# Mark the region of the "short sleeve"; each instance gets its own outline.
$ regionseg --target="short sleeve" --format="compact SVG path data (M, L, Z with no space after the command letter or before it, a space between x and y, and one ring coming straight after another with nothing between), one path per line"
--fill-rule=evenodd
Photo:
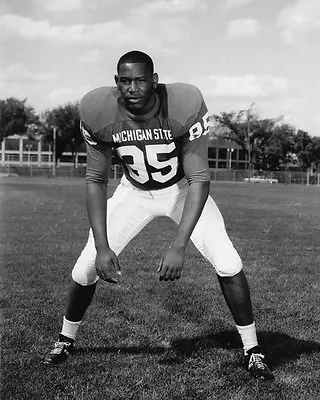
M81 121L80 124L80 129L85 141L86 145L87 158L86 177L86 182L107 183L109 178L109 174L110 168L112 161L112 146L102 143L96 140L89 127Z
M210 126L209 123L209 114L203 98L200 109L183 138L182 157L183 166L185 175L189 183L203 181L210 181L210 176L208 162L208 135Z

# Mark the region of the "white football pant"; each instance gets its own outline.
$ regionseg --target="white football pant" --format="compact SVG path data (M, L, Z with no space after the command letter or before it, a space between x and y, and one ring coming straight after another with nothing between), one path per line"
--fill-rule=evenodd
M110 248L118 255L133 238L153 219L160 216L166 216L172 219L178 225L183 211L188 185L185 178L173 186L161 190L143 191L133 187L124 176L112 197L107 202L107 231ZM209 196L199 219L191 236L191 240L200 252L214 267L218 275L228 277L236 275L242 268L241 260L226 232L223 218L214 200ZM72 271L72 279L80 285L91 285L99 279L96 272L95 265L96 252L92 230L90 228L88 240Z

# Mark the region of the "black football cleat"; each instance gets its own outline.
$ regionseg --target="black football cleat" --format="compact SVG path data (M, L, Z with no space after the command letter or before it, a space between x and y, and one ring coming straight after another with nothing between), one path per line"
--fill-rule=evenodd
M247 369L251 374L254 378L268 380L274 380L274 375L264 361L265 357L260 347L261 346L256 346L249 350L245 356L245 364Z
M66 360L70 354L73 354L75 350L74 347L73 341L70 339L65 338L60 336L59 341L55 342L54 347L47 357L46 356L43 362L46 364L56 365L60 364Z

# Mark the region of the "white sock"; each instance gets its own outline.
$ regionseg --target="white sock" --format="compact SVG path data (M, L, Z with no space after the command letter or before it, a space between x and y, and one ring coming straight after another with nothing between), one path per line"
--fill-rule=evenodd
M75 340L77 332L80 326L81 322L82 321L76 322L70 321L63 317L63 324L61 334L71 339Z
M240 326L236 325L236 327L242 340L244 353L246 355L248 350L258 345L257 337L256 333L255 322L251 324L246 326Z

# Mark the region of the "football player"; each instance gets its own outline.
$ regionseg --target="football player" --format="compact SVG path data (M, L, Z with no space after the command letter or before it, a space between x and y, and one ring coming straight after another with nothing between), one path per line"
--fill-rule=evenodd
M201 93L195 86L181 83L169 84L160 84L151 57L141 51L132 51L123 55L118 61L114 87L101 87L86 94L80 103L81 130L86 143L87 154L86 187L87 206L90 225L88 240L72 271L72 285L69 292L61 333L53 349L43 361L48 364L60 364L73 352L76 335L86 311L91 302L99 279L115 284L122 278L118 256L127 244L155 217L167 216L177 224L176 234L170 246L162 255L157 271L160 281L173 281L181 277L185 256L186 247L190 239L205 258L211 263L217 274L222 291L241 338L247 367L253 376L265 379L273 379L273 375L265 362L263 353L258 344L248 284L242 268L242 262L226 232L223 217L209 193L210 177L208 166L208 145L209 115ZM124 171L121 181L112 197L106 201L107 188L113 149L117 152Z

